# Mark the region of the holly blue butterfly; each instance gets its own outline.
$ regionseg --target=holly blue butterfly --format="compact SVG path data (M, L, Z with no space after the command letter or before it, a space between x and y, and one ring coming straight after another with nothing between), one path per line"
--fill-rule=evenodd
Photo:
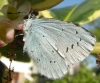
M24 30L23 28L24 34L24 39L23 39L25 43L24 46L23 51L27 53L33 60L37 67L39 72L40 73L45 76L51 79L58 79L63 77L68 71L71 67L73 65L78 62L83 61L90 53L93 49L94 45L96 41L96 40L95 36L90 33L90 32L85 29L70 22L70 23L58 20L46 18L37 19L34 14L29 14L29 16L27 20L24 20Z

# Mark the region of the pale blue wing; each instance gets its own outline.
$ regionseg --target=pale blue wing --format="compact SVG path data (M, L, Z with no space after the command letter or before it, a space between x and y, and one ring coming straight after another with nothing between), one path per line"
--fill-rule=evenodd
M57 20L51 19L28 19L30 20L28 24L26 21L24 32L26 33L25 38L24 52L27 52L34 61L36 65L38 68L39 72L43 75L47 76L48 78L55 79L63 77L66 74L70 67L72 65L83 60L90 54L91 50L93 50L93 47L96 40L94 36L88 31L80 27L73 24L74 23L69 23ZM28 28L27 30L25 29Z

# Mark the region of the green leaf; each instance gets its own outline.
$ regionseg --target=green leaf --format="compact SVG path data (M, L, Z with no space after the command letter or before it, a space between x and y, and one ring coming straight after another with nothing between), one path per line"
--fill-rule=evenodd
M68 7L61 8L57 9L54 9L50 10L52 16L59 19L73 22L77 23L81 25L88 23L96 19L100 16L100 0L83 0L85 1L81 3L81 4Z
M8 4L8 0L0 0L0 9L6 4Z
M99 43L100 39L100 28L98 27L97 27L94 29L90 31L96 36L97 43L94 45L94 50L91 52L94 54L100 54L100 41Z
M36 11L40 10L38 11L50 8L58 4L64 0L30 0L30 1L32 4L32 9L34 10L38 10Z
M52 17L59 19L64 20L68 17L69 19L69 15L72 10L77 6L75 4L74 6L66 7L54 9L49 10L50 13L48 13L52 15ZM71 15L70 14L70 16L71 16ZM67 21L68 21L68 20L67 19Z
M0 0L0 11L2 7L6 4L8 4L8 0ZM2 15L1 11L0 14L1 15Z
M97 42L94 46L94 48L92 52L92 54L100 54L100 42Z
M27 1L29 1L31 3L32 7L33 10L36 11L44 10L52 7L58 4L64 0L20 0L22 1L18 0L8 0L9 2L16 1L19 3L17 4L22 4Z
M91 30L91 31L96 37L97 42L99 42L100 40L100 28L98 27L94 28L96 29Z
M24 54L23 53L23 47L21 46L17 46L14 50L13 48L13 53L15 53L16 55L15 61L28 62L30 61L30 59L28 55ZM10 49L9 45L2 47L0 47L0 52L3 56L7 57L7 53L10 52L12 53L12 51Z

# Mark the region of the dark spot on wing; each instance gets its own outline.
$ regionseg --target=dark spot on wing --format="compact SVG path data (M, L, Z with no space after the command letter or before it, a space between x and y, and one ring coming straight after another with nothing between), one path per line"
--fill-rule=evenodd
M54 53L53 49L52 52Z
M56 63L56 61L53 62Z
M35 51L31 50L32 53Z
M56 61L53 61L53 63L56 63ZM49 62L52 63L52 61Z
M71 47L73 50L74 45L72 43Z
M64 29L61 30L64 31Z
M93 46L95 45L91 43L92 47Z
M43 37L45 37L44 34Z
M37 61L39 61L41 60L37 58Z
M77 46L79 46L79 42L77 42Z
M76 34L78 34L78 31L76 31Z
M66 49L66 52L68 52L68 46Z
M67 64L68 68L70 68L69 64L68 66Z
M52 63L52 61L49 62Z
M80 37L80 42L82 40Z

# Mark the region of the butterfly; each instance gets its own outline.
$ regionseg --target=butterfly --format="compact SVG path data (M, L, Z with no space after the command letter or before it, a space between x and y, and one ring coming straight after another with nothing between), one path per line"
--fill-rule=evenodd
M30 13L28 19L24 20L24 30L23 28L24 34L24 39L23 39L25 43L23 48L23 52L25 52L32 58L34 62L37 67L40 74L46 76L47 78L54 79L58 79L63 77L68 72L72 65L73 65L78 62L83 61L90 53L93 49L94 45L96 41L96 39L94 35L92 34L87 30L70 22L66 22L58 20L46 18L37 19L35 15Z

